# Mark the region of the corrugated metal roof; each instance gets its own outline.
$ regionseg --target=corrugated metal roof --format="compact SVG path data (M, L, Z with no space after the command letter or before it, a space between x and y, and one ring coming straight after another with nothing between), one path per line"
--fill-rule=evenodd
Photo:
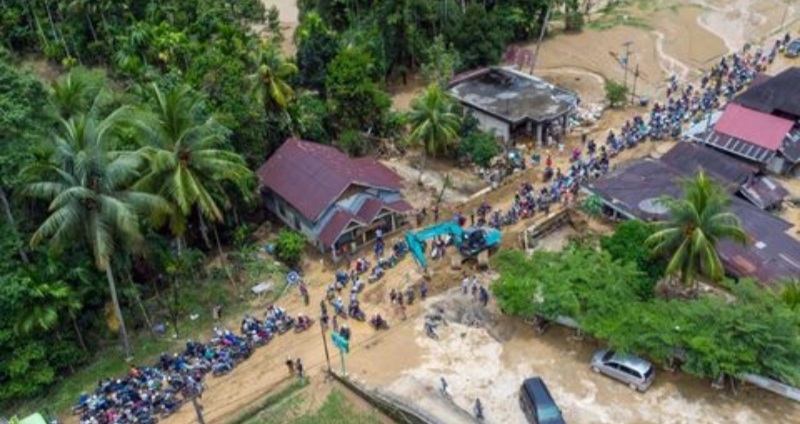
M757 168L709 147L692 143L684 142L676 145L660 158L662 162L686 174L694 174L701 169L706 171L710 176L723 185L734 191L757 172Z
M333 147L295 139L288 139L257 171L260 185L267 188L288 202L308 219L315 222L326 209L351 185L359 185L396 190L402 187L401 179L392 171L372 158L363 158L353 159Z
M707 142L709 145L737 156L760 163L766 163L774 157L775 152L758 146L720 132L713 131Z
M373 219L383 207L383 203L379 200L375 198L367 198L359 209L356 215L362 222L371 222Z
M796 67L792 67L785 70L777 75L749 88L734 99L734 102L751 109L758 110L767 113L772 113L779 112L800 118L800 68Z
M396 212L401 213L405 213L409 212L413 210L413 206L404 200L398 200L386 203L386 207Z
M729 103L721 117L714 126L715 131L771 151L777 151L782 145L784 139L794 125L793 121L741 106L734 103Z
M785 232L792 228L792 224L763 211L739 198L733 197L730 210L739 217L751 242L744 246L725 241L720 243L720 256L727 270L740 277L751 276L763 282L772 282L781 278L800 275L800 243ZM681 197L681 191L677 182L682 178L691 177L693 173L686 173L657 160L648 159L634 163L627 167L606 175L587 187L589 191L600 195L608 205L626 214L648 221L667 218L665 216L651 213L640 207L645 200L658 198L664 196Z
M321 231L318 238L324 247L329 248L334 244L347 226L352 222L358 222L358 219L352 214L346 211L341 210L337 210Z

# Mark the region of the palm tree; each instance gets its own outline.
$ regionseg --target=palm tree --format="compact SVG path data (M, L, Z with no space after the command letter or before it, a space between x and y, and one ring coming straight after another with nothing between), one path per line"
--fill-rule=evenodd
M800 279L792 279L787 281L783 282L779 295L781 300L793 311L800 311Z
M80 309L80 303L72 294L70 287L60 281L49 283L36 282L31 279L26 279L27 284L26 299L27 305L14 320L15 324L14 331L21 334L27 334L35 330L50 330L58 323L59 313L62 308L68 308L74 310Z
M101 74L87 70L79 67L72 70L67 74L56 81L51 85L49 96L54 115L58 118L68 119L80 113L86 113L93 109L96 100L100 99L99 94L105 86L105 79Z
M251 51L250 60L255 67L256 71L248 76L252 90L262 104L268 114L274 112L285 111L294 96L294 91L286 80L297 73L298 69L295 64L283 58L277 46L270 44L260 44Z
M85 243L92 253L96 268L106 273L111 299L120 328L121 344L126 357L130 357L131 351L123 315L119 304L111 260L116 250L134 251L141 246L142 237L139 228L139 214L155 219L165 209L163 198L129 188L138 176L139 158L132 154L112 155L105 149L112 144L120 118L125 112L123 107L102 120L90 115L80 115L69 120L60 120L61 132L53 139L54 149L49 162L30 166L25 173L35 180L23 188L22 194L49 202L49 215L32 236L31 244L35 246L47 239L56 250L73 247L78 243Z
M205 218L213 222L221 222L224 218L222 211L228 202L224 183L230 183L246 197L250 196L249 183L254 176L241 156L224 148L226 129L212 118L203 117L203 99L187 86L182 86L165 93L154 83L149 91L154 103L151 114L140 122L139 128L143 133L143 145L139 152L148 164L146 171L137 183L137 187L162 196L172 205L171 228L175 236L182 237L186 229L186 219L195 209L201 221Z
M446 152L449 146L457 139L460 126L460 118L454 111L454 101L436 84L430 84L421 96L413 100L410 110L407 115L407 120L411 127L409 140L412 144L422 146L424 153L423 159L429 155L434 157L441 152ZM422 175L422 170L420 170L420 182Z
M653 255L667 254L671 256L666 271L668 275L680 274L680 281L685 285L692 285L696 288L696 277L699 273L717 282L724 276L724 269L717 252L717 245L720 240L728 239L741 243L747 242L747 235L741 226L739 218L726 210L730 200L722 188L709 178L704 172L700 171L693 179L682 182L684 197L680 199L666 197L661 200L668 210L670 216L669 220L657 223L658 230L647 239L646 243L652 247Z

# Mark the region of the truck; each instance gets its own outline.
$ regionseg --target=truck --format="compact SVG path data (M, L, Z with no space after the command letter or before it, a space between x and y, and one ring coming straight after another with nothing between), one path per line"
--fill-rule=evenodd
M454 221L446 221L429 226L418 231L407 231L405 237L410 252L421 269L427 269L427 260L425 254L425 241L442 236L450 236L464 259L470 259L482 252L499 246L502 239L500 231L489 227L471 227L464 229Z

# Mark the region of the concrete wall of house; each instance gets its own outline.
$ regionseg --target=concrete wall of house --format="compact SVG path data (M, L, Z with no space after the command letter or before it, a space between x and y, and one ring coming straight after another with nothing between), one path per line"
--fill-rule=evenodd
M318 234L313 231L313 223L305 218L303 215L287 202L278 196L268 192L265 196L265 202L267 209L274 213L283 223L292 229L301 233L315 246L319 246L317 238Z
M504 142L508 142L510 138L510 125L503 121L479 110L472 109L473 116L478 120L480 129L489 133L494 133L496 136L501 137Z

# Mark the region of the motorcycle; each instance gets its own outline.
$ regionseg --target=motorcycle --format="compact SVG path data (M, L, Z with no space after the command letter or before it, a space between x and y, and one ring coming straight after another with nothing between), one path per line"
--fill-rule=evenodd
M366 317L363 311L359 308L351 308L348 312L349 316L352 318L362 322L366 321Z
M387 321L381 317L377 316L376 316L369 320L371 325L375 330L387 330L389 329L389 325Z
M297 319L299 320L298 321L294 328L295 333L299 333L304 331L308 329L313 325L315 321L310 318L306 318L302 320Z

